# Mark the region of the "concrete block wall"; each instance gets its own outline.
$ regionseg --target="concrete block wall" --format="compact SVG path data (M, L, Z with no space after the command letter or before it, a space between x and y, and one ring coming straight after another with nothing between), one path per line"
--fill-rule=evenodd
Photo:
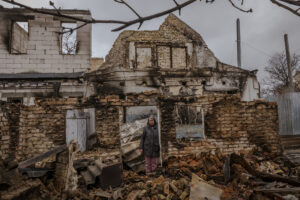
M62 21L52 16L27 12L22 12L25 10L19 9L0 9L0 73L26 73L30 72L47 73L61 73L86 72L90 68L91 46L91 25L87 25L77 30L77 40L79 43L79 48L76 55L62 55L61 52L60 36L57 32L61 32L61 25ZM31 20L28 20L29 26L29 38L27 48L27 53L18 55L14 54L10 54L9 49L10 27L14 16L24 17L25 16L30 16L35 18ZM76 14L77 17L87 18L91 17L88 11L74 11L74 13L70 12L68 13L69 15ZM82 22L77 22L77 26L81 26Z

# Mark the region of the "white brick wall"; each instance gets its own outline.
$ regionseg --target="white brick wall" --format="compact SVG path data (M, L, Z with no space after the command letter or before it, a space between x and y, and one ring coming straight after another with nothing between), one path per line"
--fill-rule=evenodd
M35 20L29 20L29 38L27 54L19 55L14 55L9 53L8 49L7 38L9 37L10 21L9 16L18 15L11 10L8 16L7 13L0 10L0 73L24 73L28 72L51 73L66 73L87 71L90 67L91 49L91 25L88 25L82 28L77 31L77 39L80 43L79 52L75 55L62 55L60 52L60 43L59 36L56 32L61 31L61 21L52 18L53 16L39 14L35 14L26 12L25 15L35 15ZM78 15L78 12L75 16L82 16L85 18L90 18L90 15ZM77 25L81 25L79 21Z

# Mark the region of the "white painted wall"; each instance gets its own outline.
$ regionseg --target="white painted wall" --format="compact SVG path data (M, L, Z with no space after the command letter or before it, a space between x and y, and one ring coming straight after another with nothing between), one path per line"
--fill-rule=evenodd
M79 146L79 150L83 153L86 149L87 139L87 132L88 128L87 126L88 118L89 118L88 114L82 111L78 110L68 110L66 114L66 143L69 144L73 140L77 141Z
M242 101L252 101L256 99L260 98L260 87L259 82L258 82L256 77L248 77L245 85L244 88L242 95Z

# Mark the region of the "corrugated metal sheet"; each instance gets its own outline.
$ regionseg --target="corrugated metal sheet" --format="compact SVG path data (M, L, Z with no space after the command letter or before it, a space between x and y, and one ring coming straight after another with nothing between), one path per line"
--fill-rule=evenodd
M273 101L277 102L278 106L279 123L280 131L280 135L300 135L300 93L298 92L293 92L291 93L286 93L277 97L267 97L266 100L269 101Z

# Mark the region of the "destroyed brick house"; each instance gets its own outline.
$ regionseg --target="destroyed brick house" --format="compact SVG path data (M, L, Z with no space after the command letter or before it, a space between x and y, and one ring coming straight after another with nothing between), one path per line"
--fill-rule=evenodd
M72 55L66 55L61 51L62 37L57 32L61 31L63 23L76 23L78 27L79 22L67 21L51 16L28 12L21 9L1 9L1 19L0 24L1 37L0 46L1 93L0 122L1 126L0 155L3 159L14 159L26 166L23 161L70 143L75 139L78 143L79 152L59 153L56 159L55 175L57 188L73 188L67 183L77 173L69 169L83 161L89 161L89 165L98 166L100 160L106 164L116 164L114 170L119 171L124 167L139 171L143 170L143 159L137 148L142 129L150 113L156 115L160 132L161 154L161 163L172 156L184 156L204 152L219 151L225 155L249 152L259 147L267 152L278 153L282 151L279 140L277 107L276 103L266 102L260 99L260 87L256 77L256 71L250 71L223 63L217 59L199 34L173 14L169 15L159 29L154 31L125 31L120 34L100 68L87 73L90 67L91 25L78 29L76 38L78 45ZM87 185L94 184L98 175L88 170L80 173ZM64 10L67 14L90 18L89 11ZM18 21L28 23L27 34L18 26ZM15 39L22 34L22 39Z
M89 89L80 78L81 75L89 70L90 66L91 48L91 25L88 25L72 33L58 34L58 32L62 32L64 28L80 26L81 22L70 20L52 16L39 14L15 8L13 9L0 8L0 32L1 36L0 45L0 58L1 62L0 69L0 99L6 101L20 101L27 105L33 105L35 97L50 97L54 96L69 97L82 97L88 95ZM62 13L80 17L90 19L91 15L89 11L75 10L61 10Z

